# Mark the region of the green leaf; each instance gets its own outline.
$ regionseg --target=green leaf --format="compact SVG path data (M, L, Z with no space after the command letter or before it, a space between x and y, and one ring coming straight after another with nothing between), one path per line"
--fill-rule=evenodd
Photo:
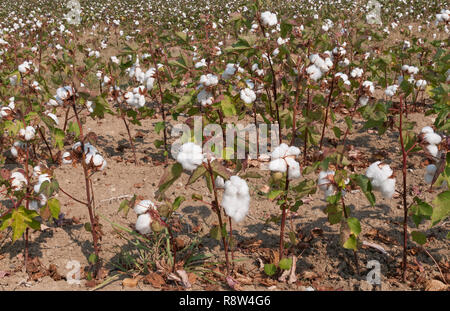
M375 204L375 197L373 193L372 192L372 187L370 181L365 175L360 174L356 175L357 174L349 176L351 179L356 182L359 187L366 197L371 205L372 206L376 205Z
M225 95L223 100L221 100L220 105L220 106L225 117L228 117L236 115L236 108L234 104L232 102L230 97Z
M265 264L264 267L264 271L266 274L266 275L270 276L274 275L277 271L277 268L275 264Z
M166 168L166 170L161 179L159 183L157 192L156 192L155 196L161 198L161 197L168 188L180 177L183 170L183 169L180 163L176 163Z
M91 253L88 259L89 263L94 264L98 261L98 258L96 254L95 253Z
M310 194L314 194L317 190L316 184L314 180L304 180L300 183L291 189L297 193L296 198L299 199L305 196Z
M75 134L75 138L78 138L80 134L80 129L77 122L73 122L71 120L68 124L68 126L67 130L69 133L73 133Z
M59 217L60 209L60 204L59 200L55 198L52 198L47 201L47 205L53 218L56 219L60 218Z
M431 217L432 225L433 226L434 226L442 220L449 216L450 214L450 191L444 191L438 195L432 203L434 208L433 207L433 212Z
M191 175L186 185L190 185L192 184L207 172L207 169L202 165L201 165L197 167Z
M333 131L335 135L339 140L340 138L342 133L340 129L339 128L335 126L335 127L332 128Z
M179 196L174 200L174 204L173 202L172 207L173 211L177 210L184 201L186 200L184 196Z
M27 228L31 228L37 230L40 228L40 223L34 219L40 215L35 211L31 210L27 210L24 206L21 206L17 209L12 211L12 213L6 215L2 218L3 220L1 227L2 231L8 226L12 228L13 233L12 238L13 242L14 242L21 237Z
M344 244L343 247L347 249L350 249L357 250L357 238L352 234L347 240Z
M415 231L411 232L412 239L416 242L421 245L424 245L427 241L426 235L423 233L418 231Z
M279 264L279 268L283 270L289 270L291 268L292 264L292 258L284 258L280 260Z
M361 231L361 227L360 223L358 219L354 217L349 217L347 220L347 222L352 233L356 236L358 236L359 235Z
M155 130L158 135L162 129L163 130L165 126L165 125L164 121L160 121L162 122L157 122L155 125Z
M222 237L221 230L218 228L220 228L219 225L216 225L211 228L210 233L211 238L218 240L220 240Z
M270 191L267 195L267 197L271 200L273 200L279 196L283 193L284 193L284 190L274 190Z

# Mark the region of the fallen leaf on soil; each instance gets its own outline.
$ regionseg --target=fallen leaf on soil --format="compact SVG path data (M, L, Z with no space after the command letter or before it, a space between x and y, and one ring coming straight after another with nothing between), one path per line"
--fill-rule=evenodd
M145 276L144 281L144 283L150 284L152 287L157 288L161 288L165 283L164 279L163 278L160 274L154 272Z
M232 276L227 276L226 279L228 286L234 290L238 291L242 290L238 282L231 277Z
M178 237L176 237L175 240L175 244L177 249L179 249L179 250L184 248L185 246L185 242L182 238Z
M122 284L124 287L133 288L137 286L138 282L138 278L130 279L132 278L125 278L122 283Z
M197 276L193 273L188 273L188 277L189 281L192 285L195 284L196 280L197 280Z
M442 282L437 280L432 280L430 281L429 281L425 289L427 291L443 291L447 289L448 287L448 285L446 285Z
M143 183L137 183L132 186L135 188L142 188L143 187Z
M254 238L252 239L245 240L243 241L238 243L238 247L241 248L254 248L258 247L262 244L262 240L254 239Z
M92 288L96 286L97 284L96 280L90 280L86 282L85 285L87 287Z
M63 277L58 273L57 268L55 264L50 264L48 270L48 274L54 281L58 281L62 279Z
M302 278L304 279L311 280L317 278L318 276L315 272L311 271L306 271L302 274Z
M192 286L190 282L189 283L189 278L185 270L178 270L176 271L180 278L181 278L183 287L187 288L191 288Z
M10 272L8 271L0 271L0 278L2 278L6 276L9 276L10 274Z

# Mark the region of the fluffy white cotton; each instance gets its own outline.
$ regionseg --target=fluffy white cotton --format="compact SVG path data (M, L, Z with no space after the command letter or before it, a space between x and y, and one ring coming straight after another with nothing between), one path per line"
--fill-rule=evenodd
M364 95L360 97L359 100L359 104L362 106L366 106L370 98L368 96L364 96Z
M39 193L41 186L44 182L51 182L50 176L47 174L42 174L38 176L38 181L35 185L34 188L34 192Z
M315 65L309 65L311 66L307 67L306 71L310 78L315 81L319 80L322 76L322 72L319 67L318 67Z
M399 86L395 84L394 85L388 86L385 91L385 95L391 97L395 95Z
M142 200L137 204L135 205L134 210L137 215L140 215L145 213L151 208L155 210L156 210L156 206L155 205L152 201L148 200Z
M388 199L392 198L392 197L395 192L395 182L396 182L395 178L389 178L381 184L380 191L383 197Z
M203 89L198 93L197 97L197 101L203 106L208 106L213 104L213 100L214 100L212 93L204 89Z
M249 88L246 88L240 91L240 97L246 104L250 104L254 102L256 99L256 95L254 91Z
M438 155L438 151L439 153L438 147L435 145L431 144L427 146L426 147L427 150L432 156L437 157Z
M427 81L425 80L417 80L416 85L416 86L419 90L423 90L425 89L427 85Z
M198 145L192 142L189 142L182 145L177 156L177 161L181 164L183 168L189 171L193 171L203 162L204 158L203 151L202 153L202 148Z
M248 213L250 200L249 189L246 181L237 176L232 176L229 180L225 182L225 190L222 199L222 205L227 215L231 217L234 221L238 223L242 221Z
M268 26L273 26L277 24L277 15L268 11L264 11L266 12L261 13L261 20L263 25Z
M296 179L301 177L300 164L292 158L288 157L287 156L284 160L286 161L288 168L288 179L291 180Z
M300 154L300 149L294 146L289 146L283 142L273 150L271 154L271 160L269 164L269 170L277 172L286 172L288 169L288 177L290 180L301 177L300 167L299 163L294 158Z
M147 213L146 213L139 215L136 221L135 228L139 233L143 234L147 234L151 232L151 224L152 220L151 216Z
M216 188L221 189L223 189L225 187L225 183L224 179L220 176L218 175L215 180L215 184Z
M426 133L424 134L429 133L434 133L434 132L433 128L429 126L426 126L422 128L421 133Z
M62 156L62 163L65 164L71 164L73 162L70 152L64 152Z
M237 69L235 65L236 64L229 63L228 65L227 63L225 70L222 74L222 78L225 80L229 80L235 73ZM256 65L257 68L257 64L253 64ZM254 70L253 68L252 70Z
M371 95L373 94L375 89L374 86L373 82L367 80L363 82L363 88L367 89L365 90L368 91Z
M425 133L424 135L424 139L427 143L435 145L441 144L440 143L442 139L441 136L435 133Z
M205 86L207 87L212 86L214 86L218 84L218 77L212 74L208 74L206 75L202 75L199 82Z
M363 73L363 69L359 68L354 68L351 72L351 74L350 72L351 77L355 78L359 78L362 77Z
M20 172L13 172L11 175L11 185L13 189L13 190L17 191L21 190L24 185L28 184L24 174L23 174Z
M30 140L34 139L36 131L34 127L30 126L28 126L24 129L20 129L19 131L19 135L25 139L26 141L30 141Z

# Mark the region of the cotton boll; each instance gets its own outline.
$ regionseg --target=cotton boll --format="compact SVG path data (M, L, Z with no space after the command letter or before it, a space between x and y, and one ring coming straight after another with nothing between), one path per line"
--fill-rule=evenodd
M177 156L177 160L182 166L185 170L191 171L195 170L198 166L202 164L204 157L202 152L202 148L196 144L191 142L189 142L182 145Z
M285 160L281 158L280 158L272 160L269 164L269 169L270 171L279 172L286 172L287 168L287 164Z
M29 202L29 207L28 205L29 210L31 210L38 211L39 209L39 202L37 200L33 200Z
M435 145L431 144L426 147L426 148L429 153L433 156L436 157L438 156L438 151L439 153L438 147Z
M366 171L365 175L370 179L372 186L375 190L379 190L383 183L391 176L392 176L393 172L389 165L383 164L382 165L381 161L376 161L370 165Z
M216 76L212 74L208 74L206 75L202 75L200 78L200 83L207 87L210 86L214 86L218 84L218 80L217 76Z
M151 232L151 224L152 220L151 216L147 213L145 213L138 216L135 226L135 229L140 233L145 235Z
M197 101L203 106L207 106L212 105L214 99L212 93L209 92L204 89L200 91L197 96Z
M359 104L362 106L366 106L369 100L369 97L367 96L361 96L359 99Z
M268 11L264 11L266 12L261 13L261 16L262 24L266 26L273 26L277 24L277 15Z
M291 158L287 157L285 160L288 166L288 179L291 180L296 179L301 177L301 175L300 166L298 162Z
M246 104L250 104L254 102L256 99L256 95L254 91L249 88L246 88L240 91L240 97Z
M324 192L325 200L330 196L335 195L337 190L337 188L333 185L328 185L325 190Z
M395 185L396 179L394 178L390 178L385 181L382 184L380 188L380 191L383 197L388 199L392 198L392 197L395 192Z
M351 77L355 78L359 78L362 77L363 71L361 68L354 68L351 72L351 74L350 72Z
M278 146L272 151L271 156L273 159L277 159L280 158L285 157L287 152L288 152L289 148L289 147L287 144L283 143Z
M433 128L429 126L426 126L422 128L421 133L425 133L423 134L430 133L434 133L434 132Z
M70 152L64 152L62 156L62 163L65 164L71 164L73 162Z
M288 156L298 156L300 153L301 152L299 148L294 146L290 146L286 152L285 155Z
M238 223L242 221L248 213L250 200L249 189L246 181L237 176L232 176L229 180L225 182L225 190L223 196L221 205L222 205L227 215L231 217L234 221Z
M437 170L437 167L433 164L431 164L426 167L426 173L424 178L426 183L429 184L431 184L433 180L435 174Z
M310 78L315 81L319 80L322 76L322 72L319 67L318 67L315 65L309 65L311 66L307 67L306 71Z
M13 189L13 190L17 191L22 189L23 185L29 184L27 182L27 180L24 175L20 172L13 172L11 175L11 185Z
M435 145L441 144L440 143L442 139L441 136L435 133L427 133L424 135L424 139L427 143Z
M331 182L329 178L329 176L334 176L335 174L335 172L331 170L327 170L329 171L322 171L319 173L318 180L317 184L320 190L325 191L328 189Z
M225 183L224 179L220 176L218 175L215 180L215 184L216 188L221 189L223 189L225 185Z
M156 210L156 207L152 201L148 200L141 200L134 208L134 210L137 215L140 215L145 213L151 208L155 210Z

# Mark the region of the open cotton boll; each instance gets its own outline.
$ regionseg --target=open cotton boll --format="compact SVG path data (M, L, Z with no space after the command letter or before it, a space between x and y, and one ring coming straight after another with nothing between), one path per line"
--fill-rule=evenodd
M270 171L281 172L286 172L287 168L287 164L285 160L283 158L279 158L271 161L270 161L269 165L269 169Z
M298 156L300 153L301 152L299 148L295 146L290 146L286 152L285 155L288 156Z
M71 156L70 152L64 152L62 156L62 163L65 164L72 164L73 161Z
M216 76L212 74L208 74L206 75L202 75L200 78L200 83L207 87L210 86L214 86L218 84L218 80L217 76Z
M436 157L438 156L438 153L439 151L437 146L433 144L429 144L431 145L426 146L427 151L433 156Z
M238 223L242 221L248 213L250 200L249 189L246 181L237 176L232 176L229 180L225 182L225 190L222 199L222 205L227 215L233 219L234 221Z
M220 176L218 175L215 180L215 182L216 188L221 189L223 189L225 185L225 183L224 179Z
M39 202L37 200L33 200L29 202L29 204L28 209L31 210L38 211L40 207L39 206Z
M254 91L249 88L246 88L240 91L240 97L246 104L250 104L254 102L256 99L256 95Z
M28 184L27 181L27 180L24 175L20 172L13 172L11 175L11 184L12 188L16 191L21 190L23 186L24 185Z
M325 188L324 193L325 200L330 196L335 195L337 190L337 188L333 185L329 185Z
M392 197L395 192L395 185L396 179L394 178L389 178L386 180L381 184L380 191L383 197L388 199L392 198Z
M197 96L197 101L203 106L207 106L212 105L214 99L212 93L209 92L204 89L200 91Z
M359 78L362 77L363 71L363 69L359 68L354 68L351 72L351 74L350 72L351 77L355 78Z
M393 174L393 170L391 169L389 165L381 163L381 161L377 161L373 163L367 168L365 175L370 179L372 186L375 190L379 190L384 181L386 181Z
M310 78L315 81L319 80L322 76L322 72L319 67L318 67L315 65L309 65L311 66L307 67L306 71Z
M442 139L441 136L435 133L427 133L424 135L424 139L427 143L435 145L441 144L440 143Z
M370 98L367 96L361 96L359 99L359 104L362 106L366 106Z
M30 141L30 140L34 139L36 131L33 126L28 126L24 129L22 129L19 131L19 135L23 137L26 141Z
M155 205L152 201L148 200L141 200L134 208L134 210L137 215L140 215L145 213L151 208L155 210L156 210L156 206Z
M288 157L284 159L285 160L288 166L288 179L291 180L296 179L301 177L300 164L292 158Z
M430 133L434 133L434 132L433 128L429 126L426 126L422 128L421 133L425 133L423 134Z
M34 192L39 193L41 186L44 182L51 182L50 176L47 174L41 174L38 178L38 182L34 187Z
M283 143L282 143L273 150L271 154L272 159L276 159L281 158L285 156L289 149L289 147L287 144Z
M277 15L268 11L264 11L266 12L261 13L261 20L263 25L268 26L273 26L277 24Z
M138 232L145 235L151 232L151 224L152 220L151 216L147 213L145 213L140 215L139 215L136 221L135 228Z
M192 142L189 142L182 145L177 156L177 161L181 164L183 168L189 171L193 171L200 165L201 165L204 159L202 148L198 145Z
M327 170L329 171L322 171L319 173L318 180L317 184L320 190L325 191L329 188L329 185L331 185L331 182L329 178L330 175L330 177L335 175L335 172L331 170Z

